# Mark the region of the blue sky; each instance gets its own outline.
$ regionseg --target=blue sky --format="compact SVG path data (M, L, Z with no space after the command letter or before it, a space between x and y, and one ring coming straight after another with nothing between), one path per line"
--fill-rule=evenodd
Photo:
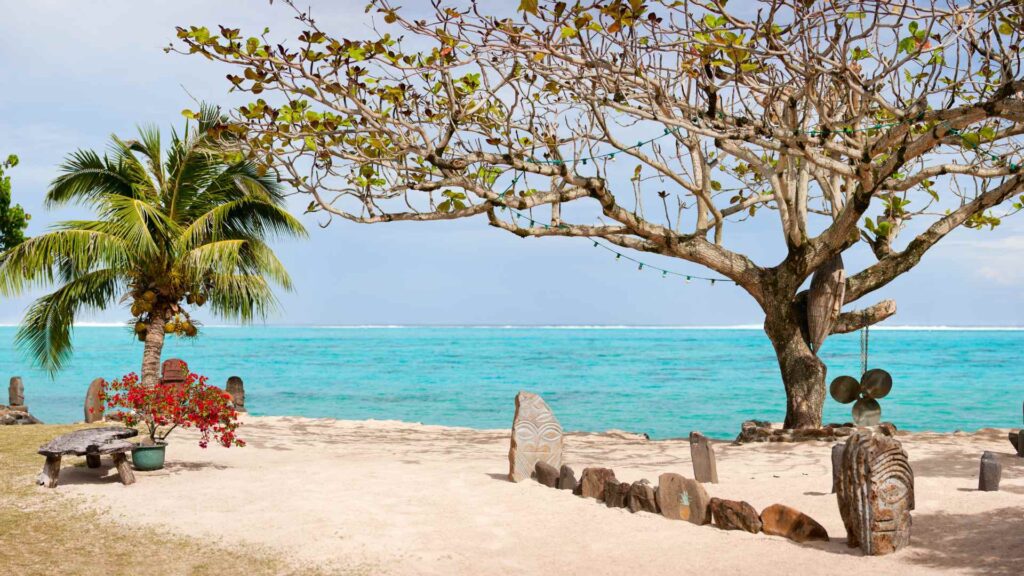
M667 280L614 259L584 239L520 239L487 226L484 220L363 226L337 222L322 230L316 218L305 216L311 240L276 244L277 251L295 279L296 292L281 294L281 311L268 322L290 324L635 324L714 325L760 324L764 318L751 299L736 287ZM162 49L174 38L174 25L223 24L257 32L267 25L280 39L296 29L288 8L258 0L180 0L157 3L0 0L0 72L4 80L0 93L0 156L17 153L23 162L12 172L15 199L34 215L28 234L39 234L56 221L77 215L72 209L49 213L41 207L41 199L63 156L77 148L103 149L110 134L129 135L140 122L181 127L181 109L195 106L192 98L230 104L224 68L199 58L165 54ZM1017 218L993 232L957 231L929 254L917 269L864 301L895 297L900 310L890 325L1024 325L1024 218ZM369 36L363 2L312 2L319 24L336 35ZM762 265L778 260L781 238L772 222L730 230L730 247L751 252ZM0 323L16 323L30 299L0 301ZM685 273L707 273L693 264L644 255L646 261ZM127 312L113 309L84 320L115 322L127 319ZM846 260L851 269L869 260L861 249ZM309 200L299 197L292 203L298 212Z

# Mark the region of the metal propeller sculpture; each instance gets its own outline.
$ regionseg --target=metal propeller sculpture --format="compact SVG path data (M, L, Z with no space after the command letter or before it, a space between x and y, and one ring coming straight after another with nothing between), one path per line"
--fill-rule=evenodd
M850 376L840 376L833 380L830 386L830 395L838 402L845 404L853 402L852 415L854 422L857 426L873 426L879 424L881 420L881 407L877 400L884 397L890 392L893 382L891 375L883 369L872 369L864 372L860 381Z
M881 408L877 400L886 396L891 390L893 383L892 377L887 371L880 369L867 369L869 331L866 326L861 332L861 353L862 375L859 381L851 376L840 376L833 380L830 386L830 395L838 402L843 404L854 403L852 410L852 415L854 422L857 426L873 426L879 424L881 420Z

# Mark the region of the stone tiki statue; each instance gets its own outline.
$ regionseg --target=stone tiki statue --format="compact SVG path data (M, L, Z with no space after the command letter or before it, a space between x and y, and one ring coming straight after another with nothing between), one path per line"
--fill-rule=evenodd
M911 511L915 508L913 472L909 464L908 458L899 441L892 437L863 432L856 432L846 441L836 493L840 511L847 533L849 547L860 547L866 555L882 555L895 552L909 543L911 530Z
M509 456L509 479L515 483L529 478L534 470L538 461L543 461L557 469L561 466L563 439L562 428L552 411L540 396L529 392L520 391L515 398L515 413L512 429Z

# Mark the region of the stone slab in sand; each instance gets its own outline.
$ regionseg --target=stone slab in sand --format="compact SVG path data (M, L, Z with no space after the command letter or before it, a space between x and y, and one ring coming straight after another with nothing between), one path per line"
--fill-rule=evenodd
M800 545L780 537L723 530L615 508L532 482L508 483L508 430L483 431L382 421L362 422L245 416L240 433L250 444L245 449L198 448L190 432L172 435L166 470L137 474L137 483L127 488L88 469L69 466L55 492L88 502L125 523L267 547L290 559L372 574L485 574L674 575L696 571L702 574L825 575L955 574L1017 576L1024 561L1024 459L1006 456L1000 492L977 492L978 457L985 450L1008 455L1007 430L965 434L899 435L914 467L917 500L911 545L891 556L867 558L846 547L845 532L831 487L831 443L716 445L720 483L706 486L712 497L747 501L759 510L776 502L797 508L823 524L834 540ZM631 482L673 471L687 476L692 469L688 440L652 442L625 435L567 434L564 460L578 471L591 465L613 468L619 481Z

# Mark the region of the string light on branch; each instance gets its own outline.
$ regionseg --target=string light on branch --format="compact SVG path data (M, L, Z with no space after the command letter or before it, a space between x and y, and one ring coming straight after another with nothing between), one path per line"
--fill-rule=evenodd
M667 136L676 134L681 128L663 128L662 134L647 140L640 140L633 146L602 154L564 159L540 159L529 157L524 160L528 163L560 166L577 163L587 165L588 161L604 159L614 160L617 153L636 150ZM649 270L660 272L663 279L672 276L683 278L687 284L697 280L709 282L712 287L718 282L735 282L730 279L722 277L706 277L680 273L655 266L629 256L602 242L592 239L594 248L601 248L615 255L616 260L626 259L638 265L638 271ZM924 112L912 119L887 123L879 123L869 126L856 128L848 126L834 129L823 127L806 131L798 130L792 131L794 136L804 135L825 138L836 133L849 135L865 132L873 132L902 125L910 125L924 122ZM953 128L946 119L940 125L946 128L949 134L959 137L966 147L986 159L1007 166L1011 173L1017 173L1024 165L1012 161L1004 157L980 149L980 140L976 143L963 132ZM511 214L517 227L522 219L528 222L531 227L539 225L545 229L552 229L551 225L541 223L503 203L499 203L498 207L503 211L508 210ZM502 202L504 197L513 191L515 186L524 174L520 173L514 176L508 188L499 195L498 201ZM703 118L693 117L692 122L700 123ZM565 224L559 224L558 229L569 229ZM724 114L718 113L718 119L726 119Z

